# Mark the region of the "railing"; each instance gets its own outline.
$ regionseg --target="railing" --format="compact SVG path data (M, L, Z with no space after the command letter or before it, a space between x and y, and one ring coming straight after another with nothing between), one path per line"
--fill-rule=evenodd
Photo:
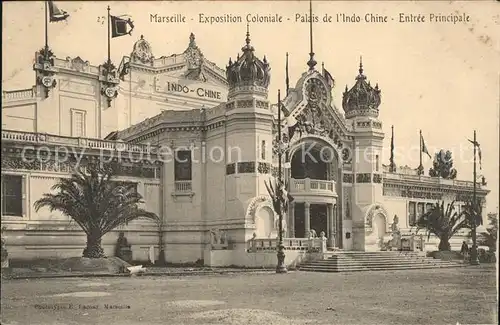
M308 178L302 179L293 179L292 177L290 184L290 193L309 192L315 192L327 194L336 194L335 187L335 182L326 180L316 180Z
M132 144L119 141L113 141L88 138L78 138L47 134L18 131L2 130L2 141L8 141L39 144L41 143L46 144L63 145L75 147L83 147L101 150L111 150L132 152L145 153L152 153L156 152L157 147L155 146L143 144Z
M468 187L473 188L473 181L454 180L444 179L439 177L435 177L404 174L392 173L384 172L384 180L390 180L413 181L417 181L424 184L448 185L453 186L464 187ZM477 181L476 184L477 188L481 188L481 184Z
M311 252L322 252L326 251L326 237L318 237L316 238L283 238L283 244L286 250L297 250ZM247 243L247 252L272 251L276 251L278 244L278 238L251 238Z
M191 192L192 190L192 181L175 181L175 192Z
M28 99L35 98L36 94L35 87L33 87L29 89L25 89L10 91L3 91L2 94L2 99L9 100L15 100Z

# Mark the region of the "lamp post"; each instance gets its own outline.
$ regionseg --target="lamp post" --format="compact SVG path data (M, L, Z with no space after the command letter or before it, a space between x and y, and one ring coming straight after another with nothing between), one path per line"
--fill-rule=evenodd
M473 193L471 217L472 218L471 222L472 228L472 242L473 242L471 250L470 259L470 265L479 265L477 247L476 224L477 220L476 209L476 181L477 177L476 166L476 130L474 130L474 140L473 145L474 149L473 154L474 152L473 179Z
M277 184L278 192L278 199L280 199L280 203L278 211L279 222L279 226L278 233L279 231L278 241L279 239L277 250L277 259L278 261L276 269L276 273L287 273L287 269L285 263L285 248L283 242L283 210L286 205L281 203L287 202L283 192L284 188L282 177L282 158L283 148L281 138L281 105L280 90L278 90L278 180Z

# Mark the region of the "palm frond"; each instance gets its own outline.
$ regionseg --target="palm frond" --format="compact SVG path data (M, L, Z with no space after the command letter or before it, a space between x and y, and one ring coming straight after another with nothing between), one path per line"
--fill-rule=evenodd
M47 207L51 212L57 210L68 216L74 221L87 233L99 238L118 226L139 218L145 218L158 221L159 217L155 214L138 207L143 202L141 195L131 186L124 186L112 181L114 170L113 166L87 165L85 169L79 169L68 178L61 179L51 188L55 193L47 193L33 204L36 211Z

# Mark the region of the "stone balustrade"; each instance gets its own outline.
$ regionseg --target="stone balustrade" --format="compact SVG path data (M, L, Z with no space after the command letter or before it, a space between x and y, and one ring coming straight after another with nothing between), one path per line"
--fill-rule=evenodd
M315 252L327 252L326 243L327 237L317 237L315 238L283 238L283 244L286 250L302 251ZM279 242L278 238L253 238L248 241L247 252L272 251L276 251Z
M191 192L192 190L192 182L190 181L175 181L175 191L178 192Z
M335 181L323 180L317 180L308 178L302 179L294 179L292 178L290 182L290 193L298 194L303 193L307 193L312 194L316 193L319 195L325 194L328 195L336 195L335 185Z
M118 151L152 154L158 151L157 146L153 146L148 144L134 144L117 141L87 138L79 138L39 133L28 132L8 130L2 130L2 142L6 141L13 142L19 142L25 144L27 143L64 146L88 148L99 150Z
M2 100L15 100L32 99L36 97L36 87L34 87L27 89L23 89L11 91L3 91L2 94Z

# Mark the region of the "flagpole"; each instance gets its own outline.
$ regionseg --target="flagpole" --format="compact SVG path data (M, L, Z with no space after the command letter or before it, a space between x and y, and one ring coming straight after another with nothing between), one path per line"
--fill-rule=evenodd
M48 43L48 5L46 0L45 2L45 48L44 59L47 60L48 58L48 52L49 48Z
M276 269L276 273L288 273L285 264L285 257L283 241L283 213L281 203L282 197L278 197L279 202L280 200L280 205L278 213L279 221L278 237L277 258L278 261ZM278 179L277 186L279 195L283 196L282 173L281 169L282 167L282 151L281 132L282 134L281 125L281 103L280 90L278 90Z
M420 160L420 165L418 166L423 167L422 162L422 132L420 129L420 156L419 154Z
M286 83L286 94L288 97L289 89L289 79L288 62L288 52L286 52L286 81L285 79Z
M477 220L476 209L476 179L477 175L476 166L476 130L474 130L473 147L474 147L473 151L474 155L473 174L473 189L472 210L471 208L472 217L471 215L472 221L472 243L473 241L470 257L470 265L479 265L477 247L476 224Z
M108 15L108 64L111 63L110 52L111 52L110 47L111 42L110 25L110 6L107 7Z
M307 64L309 66L309 70L314 70L314 68L317 62L314 59L313 42L313 27L312 20L313 22L312 7L312 0L310 0L310 24L309 28L310 26L310 58Z
M391 148L390 165L390 172L395 172L396 170L394 159L394 127L392 124L391 129Z

